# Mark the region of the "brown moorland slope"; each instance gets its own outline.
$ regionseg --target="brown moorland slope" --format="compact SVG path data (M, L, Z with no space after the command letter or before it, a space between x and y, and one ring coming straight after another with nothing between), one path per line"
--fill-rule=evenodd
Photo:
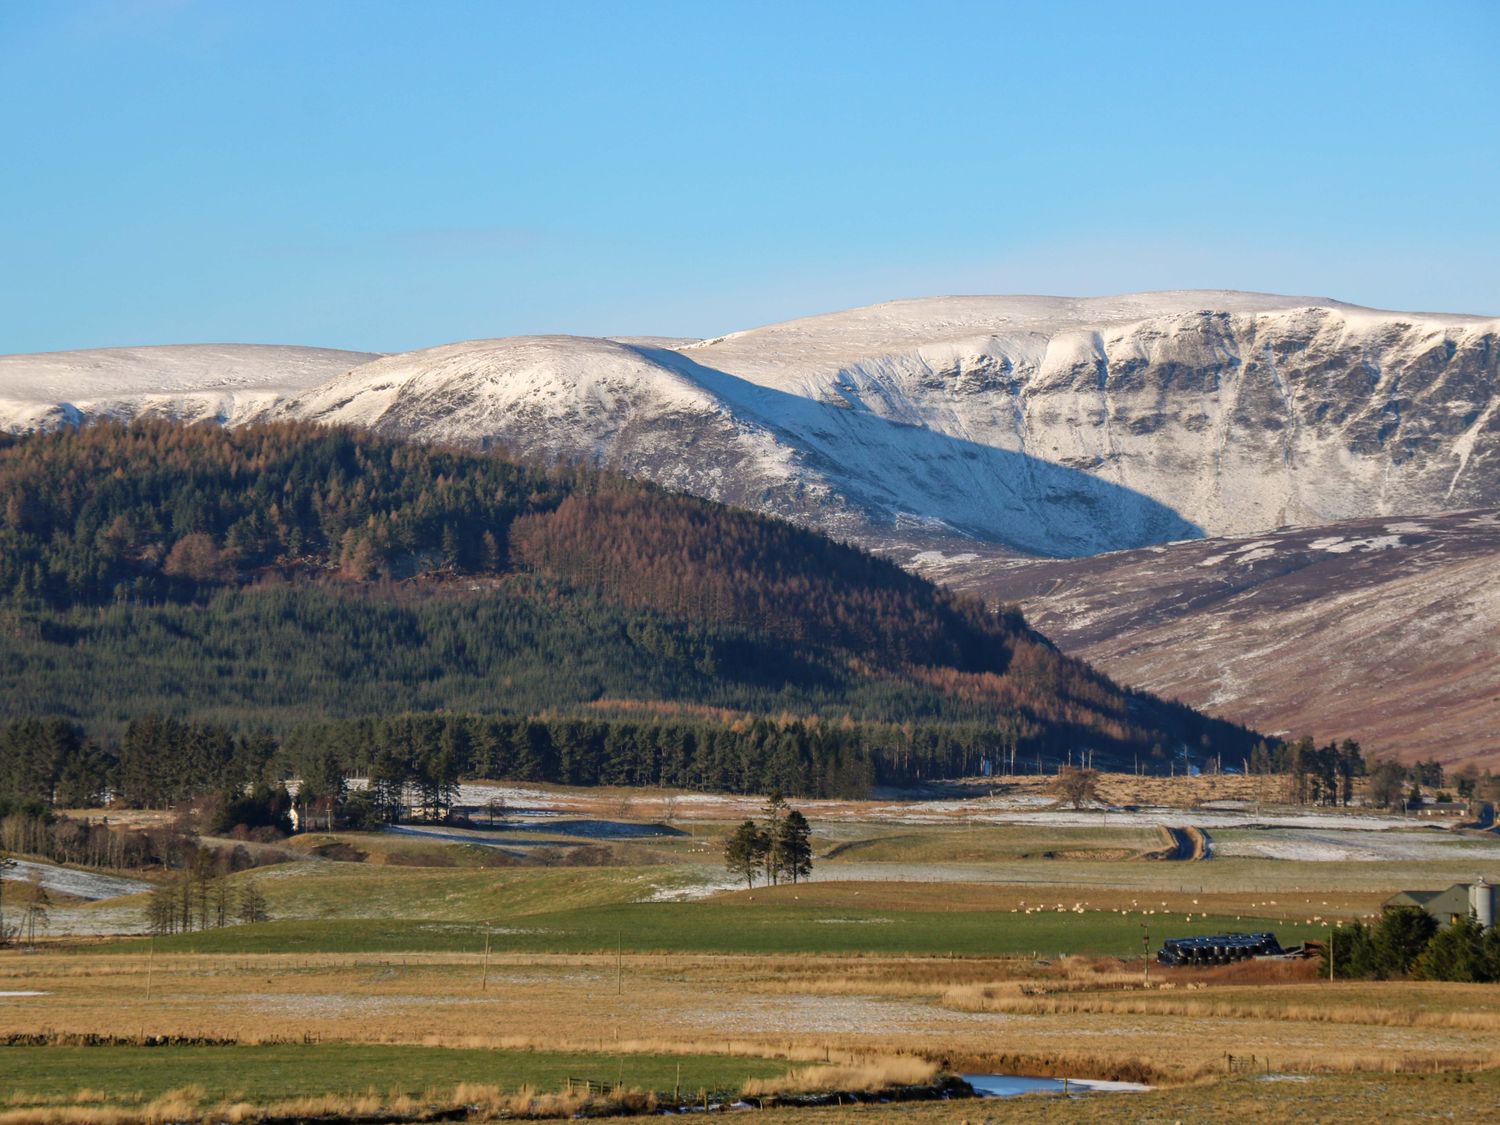
M955 557L928 569L929 575L966 592L1021 605L1029 620L1061 647L1122 681L1271 733L1357 738L1368 751L1400 757L1500 766L1500 511L1491 509L1432 516L1356 520L1245 537L1198 540L1074 560Z

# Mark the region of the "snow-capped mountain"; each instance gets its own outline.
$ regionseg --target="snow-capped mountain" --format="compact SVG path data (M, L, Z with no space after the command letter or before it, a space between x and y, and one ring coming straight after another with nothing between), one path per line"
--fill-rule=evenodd
M113 348L0 356L0 429L26 430L78 424L98 418L128 419L140 415L235 424L256 420L290 395L314 386L354 366L379 358L375 353L276 345L203 344Z
M586 457L696 493L768 511L872 544L965 539L1049 555L1077 556L1208 534L1238 534L1344 518L1472 507L1500 498L1497 401L1500 321L1472 317L1384 313L1308 298L1191 291L1086 300L986 297L902 301L781 324L690 344L546 337L474 342L387 357L288 400L280 409L292 416L361 424L422 439L496 443L528 453Z
M134 349L128 387L111 389L105 368L93 368L88 386L38 365L54 357L0 358L0 396L24 404L0 414L0 424L31 426L46 412L159 413L236 422L273 415L358 424L419 439L503 446L526 454L587 458L691 492L781 515L874 546L919 548L966 541L1044 555L1077 556L1205 535L1241 534L1337 519L1458 509L1500 501L1499 320L1467 316L1378 312L1316 298L1189 290L1105 298L957 297L898 301L691 342L640 338L524 337L459 343L352 364L349 353L288 351L279 373L273 356L238 381L207 366L196 384L185 361L153 380L139 374L152 360L205 349Z

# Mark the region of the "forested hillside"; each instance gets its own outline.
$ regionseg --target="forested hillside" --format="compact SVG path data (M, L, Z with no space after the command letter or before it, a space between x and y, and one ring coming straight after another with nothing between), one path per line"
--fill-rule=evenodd
M286 733L311 723L441 711L516 717L558 716L643 703L821 720L885 734L840 737L838 753L872 756L859 775L910 775L890 755L917 746L916 726L941 724L944 752L921 756L924 774L973 768L973 752L1053 757L1088 748L1100 754L1246 753L1250 734L1119 686L1056 651L1012 612L990 613L866 553L783 523L587 469L531 467L505 459L296 424L226 429L140 422L0 440L0 719L67 716L106 744L131 720L156 713L219 724L229 731ZM651 776L637 745L629 766L588 754L564 771L571 780ZM804 740L803 787L818 790L837 771L816 760L826 740ZM744 768L681 774L713 787L755 787ZM515 772L501 753L485 759L485 771ZM909 729L899 747L887 733L904 723Z

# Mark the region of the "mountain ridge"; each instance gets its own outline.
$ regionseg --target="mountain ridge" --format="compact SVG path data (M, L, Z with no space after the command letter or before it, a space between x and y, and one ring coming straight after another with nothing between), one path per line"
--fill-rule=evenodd
M142 388L137 373L111 396L94 375L85 395L37 395L68 383L35 372L61 355L108 361L111 351L0 357L0 422L13 430L140 414L236 424L279 417L348 422L403 436L592 461L707 497L778 514L867 545L939 546L954 538L1031 554L1072 557L1203 535L1230 535L1365 516L1411 514L1481 505L1500 492L1500 397L1496 391L1500 320L1471 315L1389 312L1319 298L1214 290L1175 290L1092 298L988 296L905 299L752 328L694 342L638 337L523 336L455 343L388 356L281 349L296 375L232 380L174 375L169 385ZM120 350L139 362L168 359L180 347Z
M388 357L280 404L284 416L357 423L417 439L479 443L592 460L698 494L781 514L861 542L956 537L1033 554L1077 556L1206 534L1235 534L1330 520L1476 506L1500 487L1496 371L1500 320L1459 315L1396 314L1304 298L1176 291L1098 299L934 298L894 302L757 328L672 348L553 336L474 342ZM586 385L556 375L597 360L605 344L614 349L603 374Z
M377 358L377 353L285 345L204 343L86 349L0 356L0 427L13 430L46 429L104 418L125 420L140 415L239 425L260 416L289 394L329 378L339 370Z
M906 299L753 328L699 341L645 337L513 337L453 344L373 359L282 390L225 401L221 391L119 399L120 414L243 422L271 417L357 424L389 436L600 465L674 489L781 517L866 547L955 585L978 581L1001 560L1084 559L1196 540L1210 556L1218 542L1361 520L1427 518L1500 504L1500 319L1466 314L1392 312L1319 299L1226 291L1167 291L1098 298L964 297ZM1233 685L1205 686L1191 667L1159 674L1129 657L1134 639L1141 650L1193 640L1193 628L1213 621L1190 613L1085 641L1034 592L1025 595L1045 626L1117 676L1280 730L1276 712L1305 717L1298 686L1239 663ZM1474 739L1474 721L1444 723L1434 694L1429 720L1371 708L1349 711L1355 734L1377 744L1418 743L1447 758L1443 738ZM0 425L21 428L12 394L26 356L0 360ZM1153 589L1149 566L1110 571L1116 596L1128 599ZM1434 583L1458 590L1475 564L1433 560ZM1476 607L1474 643L1497 644L1500 627ZM1308 617L1340 596L1327 584L1304 591ZM1465 687L1478 716L1494 715L1483 677ZM1432 685L1410 668L1385 682L1431 695ZM1339 580L1379 588L1396 579L1352 569ZM1415 630L1428 603L1403 597ZM973 554L972 574L952 561ZM79 411L52 424L88 421Z

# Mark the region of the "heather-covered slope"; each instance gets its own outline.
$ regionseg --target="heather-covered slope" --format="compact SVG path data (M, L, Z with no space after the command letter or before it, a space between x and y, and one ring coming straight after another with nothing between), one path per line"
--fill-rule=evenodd
M1494 509L1418 518L1355 521L1246 537L1188 542L1079 560L986 559L975 554L925 558L927 573L956 588L1022 604L1028 616L1063 648L1125 681L1273 733L1310 733L1323 740L1353 736L1369 751L1405 759L1500 764L1500 516Z

